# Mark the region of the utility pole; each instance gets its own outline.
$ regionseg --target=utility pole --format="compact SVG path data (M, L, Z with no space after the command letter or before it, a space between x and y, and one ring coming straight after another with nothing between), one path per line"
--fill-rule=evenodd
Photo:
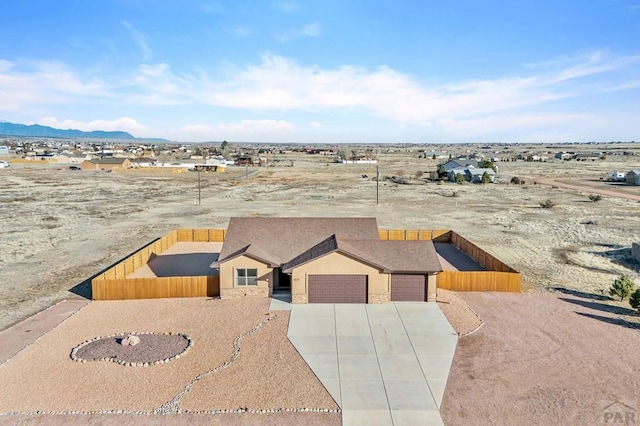
M198 205L201 205L201 187L200 172L200 168L199 166L197 170L198 176Z
M379 203L379 167L380 166L376 165L376 205L380 204Z

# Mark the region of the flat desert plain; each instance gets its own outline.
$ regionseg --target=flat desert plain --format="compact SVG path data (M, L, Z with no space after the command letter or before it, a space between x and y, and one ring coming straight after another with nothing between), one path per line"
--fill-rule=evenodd
M640 156L612 156L599 161L498 162L500 183L483 185L430 182L425 176L436 169L437 160L419 158L418 150L397 149L378 156L380 182L375 182L376 164L336 164L330 156L298 154L280 155L282 165L293 163L293 167L228 168L224 173L200 173L200 192L197 172L163 173L140 170L115 172L91 171L71 171L64 165L17 164L0 172L0 220L2 224L2 248L0 255L0 330L5 328L62 299L87 296L90 277L154 239L176 228L222 228L232 216L376 216L380 228L409 229L452 229L522 273L522 296L508 296L577 299L591 303L596 297L599 311L606 311L607 322L588 313L564 313L545 325L549 327L571 327L568 318L578 321L583 334L559 333L544 329L545 322L535 308L548 309L544 303L527 304L526 313L536 320L541 333L526 338L534 348L548 343L545 336L558 336L568 345L577 339L589 340L590 323L598 323L600 351L606 350L608 332L614 341L618 332L637 337L638 316L624 303L603 298L615 278L626 273L639 284L639 265L630 258L631 243L640 241L640 188L607 183L601 179L608 171L640 169ZM492 345L504 345L518 341L521 323L503 341L497 338L510 330L490 309L490 299L459 295L481 315L490 316L483 327L471 336L461 338L452 369L452 382L457 392L444 395L443 415L447 424L483 424L504 424L526 413L533 413L533 424L546 418L539 415L550 402L542 389L517 394L534 400L535 409L525 404L500 418L503 401L479 402L471 397L465 379L496 388L495 397L505 397L514 389L528 386L513 372L502 378L487 375L490 367L499 370L505 352L485 350ZM638 351L628 354L628 373L640 379ZM605 399L592 395L589 416L597 414L601 400L616 402L610 392ZM519 313L504 306L502 295L495 295L499 311L508 318ZM606 387L608 369L600 370L599 387ZM525 179L526 185L508 183L513 175ZM545 210L539 204L550 198L557 205ZM564 418L561 407L549 418L558 421ZM602 193L602 201L591 202L588 194ZM383 178L402 175L403 185ZM553 402L572 403L556 396ZM515 355L527 352L524 344ZM577 425L585 419L575 414ZM561 393L564 384L552 388Z

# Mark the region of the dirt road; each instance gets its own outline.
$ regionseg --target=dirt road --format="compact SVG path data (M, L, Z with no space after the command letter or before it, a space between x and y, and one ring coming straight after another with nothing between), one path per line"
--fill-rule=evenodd
M613 189L609 189L601 188L586 184L573 181L561 180L546 178L531 178L535 183L549 186L575 190L588 193L599 194L611 197L615 197L629 200L638 201L640 202L640 189L638 195L631 194Z

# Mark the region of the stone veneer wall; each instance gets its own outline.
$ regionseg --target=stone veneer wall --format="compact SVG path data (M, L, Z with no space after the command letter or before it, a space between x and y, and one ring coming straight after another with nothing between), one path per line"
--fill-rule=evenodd
M292 295L292 303L295 304L307 304L308 302L307 295L305 294L296 294Z
M251 297L269 297L269 288L264 288L248 286L244 287L239 287L228 289L220 289L220 295L221 299L241 298L246 296Z
M383 294L370 294L368 297L368 303L371 304L377 304L386 303L390 301L390 296L387 292Z

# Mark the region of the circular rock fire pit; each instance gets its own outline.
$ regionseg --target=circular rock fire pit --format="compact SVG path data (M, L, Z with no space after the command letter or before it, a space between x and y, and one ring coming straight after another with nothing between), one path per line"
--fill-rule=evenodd
M192 341L188 336L178 333L121 333L102 337L98 337L84 342L74 348L71 353L71 358L77 362L106 361L113 362L127 366L146 366L166 363L183 355L192 345Z

